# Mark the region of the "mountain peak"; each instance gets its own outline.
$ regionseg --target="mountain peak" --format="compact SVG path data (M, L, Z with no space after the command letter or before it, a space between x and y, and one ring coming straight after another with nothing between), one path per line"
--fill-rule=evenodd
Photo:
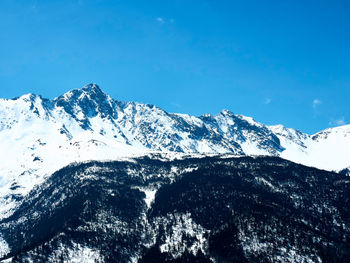
M95 100L100 102L106 100L109 96L103 91L101 89L96 83L91 83L87 85L86 85L80 89L76 90L77 94L79 94L79 98L82 99L80 98L86 97L90 99Z
M101 90L99 86L95 83L91 83L79 89L75 89L67 92L56 99L57 100L63 100L67 101L74 102L80 101L88 99L89 100L95 100L96 102L100 102L106 100L109 96Z
M14 98L15 100L20 99L27 102L32 102L36 100L37 98L41 98L41 96L36 94L30 93L26 94L25 94L20 97Z
M234 113L226 109L222 109L224 110L221 110L219 114L223 115L224 116L233 116L234 114Z
M81 90L82 90L89 93L104 93L96 83L91 83L89 84L84 86Z
M94 117L98 115L102 117L113 116L114 112L113 105L113 100L105 93L101 90L97 84L91 83L79 89L75 89L68 92L59 97L54 100L56 106L63 107L65 111L78 121L83 128L85 129L90 128L89 117ZM80 117L77 116L80 114Z

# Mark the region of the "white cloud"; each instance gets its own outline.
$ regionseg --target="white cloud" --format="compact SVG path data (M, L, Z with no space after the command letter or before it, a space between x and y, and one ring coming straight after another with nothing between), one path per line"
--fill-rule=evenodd
M272 99L271 101L271 98L265 98L264 103L265 105L266 103L266 105L271 103Z
M344 125L346 124L345 119L346 118L342 117L340 118L335 120L331 120L329 123L329 125L335 126L339 126Z
M321 103L323 102L318 99L314 99L312 105L313 108L315 109L318 105L323 104Z
M176 21L172 18L168 19L161 17L157 17L155 20L160 24L174 24L175 22Z
M156 20L157 21L162 24L166 22L165 21L164 18L160 17L157 17Z

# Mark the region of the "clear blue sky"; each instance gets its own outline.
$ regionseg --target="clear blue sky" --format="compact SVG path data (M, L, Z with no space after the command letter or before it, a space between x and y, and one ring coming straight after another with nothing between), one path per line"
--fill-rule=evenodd
M258 121L268 124L280 123L310 133L332 126L350 122L350 1L295 1L235 1L205 0L131 1L94 1L82 0L70 1L0 0L0 98L10 98L31 92L50 98L92 82L98 83L103 90L118 100L152 103L170 112L178 112L200 115L206 113L214 114L227 108L235 113L252 116Z

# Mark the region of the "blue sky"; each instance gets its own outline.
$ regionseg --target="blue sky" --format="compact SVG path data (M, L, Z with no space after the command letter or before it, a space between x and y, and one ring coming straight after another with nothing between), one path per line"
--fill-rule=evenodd
M152 103L170 112L178 112L199 115L206 113L215 114L225 108L236 113L254 117L258 121L268 124L283 124L312 134L327 127L350 123L349 101L350 93L350 1L249 1L194 0L152 1L90 1L84 0L68 1L0 0L0 98L10 98L31 92L50 98L92 82L98 83L103 90L117 100Z

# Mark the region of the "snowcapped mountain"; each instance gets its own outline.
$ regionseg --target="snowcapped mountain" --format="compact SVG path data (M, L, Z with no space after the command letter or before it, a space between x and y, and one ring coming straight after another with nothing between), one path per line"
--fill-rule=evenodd
M96 84L90 84L82 88L70 91L52 100L46 99L31 93L14 99L0 99L0 157L2 161L0 165L0 215L10 214L15 203L28 193L33 187L55 171L70 163L94 160L118 159L138 156L152 152L168 152L188 154L207 154L228 153L238 155L268 155L277 156L307 165L329 170L339 170L350 166L350 125L327 129L314 135L310 135L280 125L274 126L267 126L256 121L249 117L234 114L230 111L224 110L214 116L209 114L197 117L185 114L169 113L153 105L118 101L105 94Z
M309 135L293 129L283 127L282 125L278 125L274 126L269 126L270 130L279 138L281 144L285 150L280 153L279 156L286 159L309 166L317 167L321 169L338 171L349 166L350 162L350 125L346 125L327 129L319 132L313 135Z

